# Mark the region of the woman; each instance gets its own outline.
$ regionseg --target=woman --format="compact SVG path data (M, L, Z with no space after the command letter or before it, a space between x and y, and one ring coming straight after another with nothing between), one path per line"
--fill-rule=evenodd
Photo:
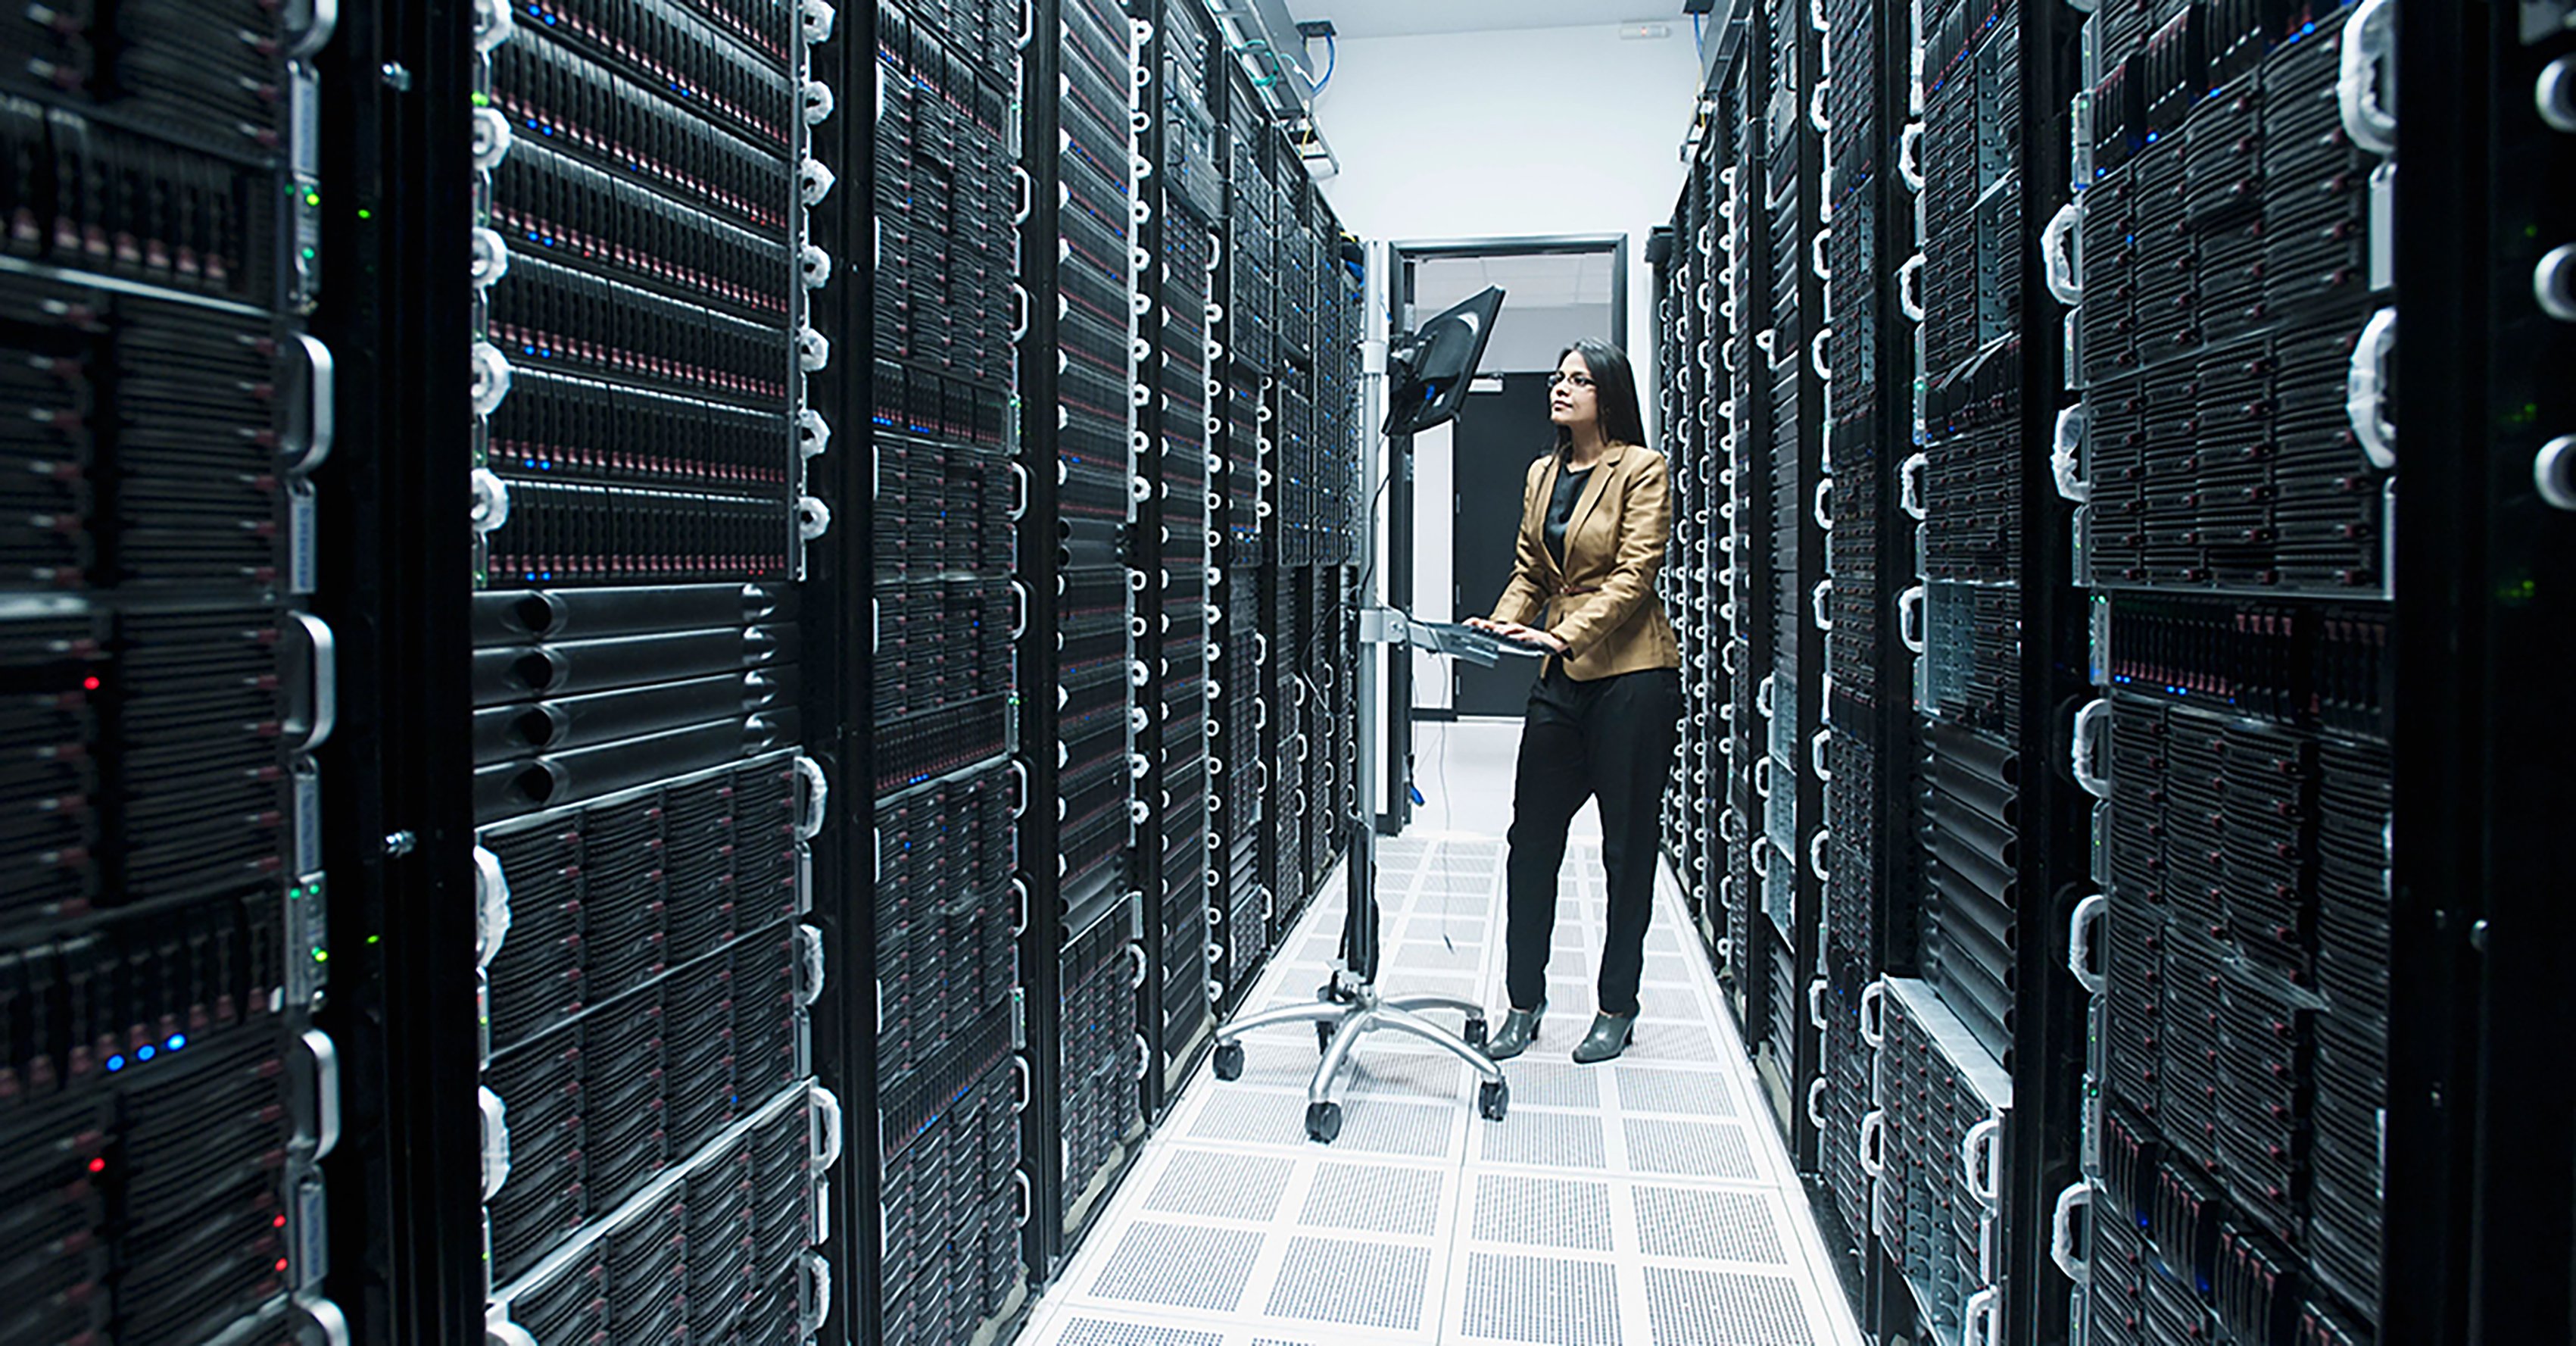
M1486 1048L1493 1060L1518 1056L1536 1039L1546 1006L1545 981L1569 822L1588 797L1600 800L1608 897L1608 935L1597 980L1597 1016L1572 1058L1586 1064L1618 1057L1633 1038L1644 938L1651 916L1662 797L1674 756L1680 707L1678 643L1653 586L1670 540L1669 474L1664 457L1646 446L1632 368L1621 349L1588 339L1567 350L1550 380L1556 451L1533 462L1526 481L1513 576L1490 616L1467 624L1549 650L1527 708L1517 767L1507 869L1509 1014Z

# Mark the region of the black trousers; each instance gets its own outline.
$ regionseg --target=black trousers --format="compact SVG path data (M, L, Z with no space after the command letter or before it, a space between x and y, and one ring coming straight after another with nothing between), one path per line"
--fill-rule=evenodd
M1607 939L1597 977L1598 1010L1613 1015L1635 1015L1645 936L1651 917L1663 798L1674 760L1681 703L1678 670L1644 670L1587 682L1574 681L1553 664L1532 693L1519 752L1507 865L1507 989L1514 1008L1536 1008L1543 998L1569 823L1587 799L1599 798L1607 885Z

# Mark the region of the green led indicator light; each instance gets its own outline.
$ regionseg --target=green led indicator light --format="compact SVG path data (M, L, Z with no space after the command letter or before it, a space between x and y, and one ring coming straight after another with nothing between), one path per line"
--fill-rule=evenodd
M490 100L488 94L477 92L471 95L471 101L474 106L479 107L489 106Z
M371 934L366 937L366 943L370 946L374 946L381 943L382 937L380 934Z
M316 946L311 952L312 961L318 964L327 962L329 958L328 950Z
M364 208L360 208L356 213L358 218L362 220L368 220L372 218L372 214L371 210Z
M304 197L305 203L309 206L318 206L320 201L318 192L307 188Z

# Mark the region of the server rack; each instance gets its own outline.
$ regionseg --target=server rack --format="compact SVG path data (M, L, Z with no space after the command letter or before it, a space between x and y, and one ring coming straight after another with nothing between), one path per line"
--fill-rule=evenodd
M1140 341L1151 396L1139 413L1151 494L1138 513L1139 551L1150 560L1142 605L1149 617L1147 778L1155 825L1140 832L1140 872L1148 879L1155 959L1146 1025L1153 1052L1148 1105L1158 1116L1187 1077L1213 1029L1212 1007L1222 994L1213 977L1224 918L1211 921L1212 772L1221 762L1211 753L1218 613L1212 601L1217 558L1211 527L1211 285L1223 208L1215 119L1208 88L1216 43L1203 6L1138 2L1131 7L1145 36L1140 61L1152 74L1144 98L1150 124L1141 143L1140 243L1150 267Z
M1138 32L1118 7L1078 0L1036 6L1022 127L1033 204L1021 236L1032 309L1022 363L1022 396L1035 412L1023 441L1033 489L1021 536L1032 638L1022 644L1022 678L1032 695L1024 767L1032 783L1020 850L1033 910L1023 957L1033 974L1029 1007L1033 1081L1031 1263L1043 1280L1087 1228L1144 1134L1142 1083L1153 1061L1143 1030L1153 962L1134 841L1149 812L1136 787L1151 763L1135 747L1150 719L1138 697L1151 674L1136 652L1150 625L1136 605L1147 578L1131 548L1131 526L1151 486L1137 473L1138 341L1141 272L1150 263L1136 239Z
M854 872L843 892L868 888L874 1031L864 1045L879 1111L875 1202L864 1206L859 1235L877 1240L861 1298L876 1339L887 1343L961 1341L1009 1320L1027 1303L1023 1118L1033 1095L1020 946L1031 916L1018 821L1032 794L1012 755L1024 748L1018 648L1035 604L1018 574L1031 476L1014 454L1024 426L1017 397L1025 256L1017 230L1027 209L1016 110L1028 82L1016 5L885 5L874 13L875 114L869 136L872 290L863 314L871 332L871 544L852 558L869 575L871 824L864 879Z
M807 463L827 449L832 423L808 396L833 375L833 341L815 325L816 295L835 275L808 217L832 196L834 170L811 151L835 100L813 61L835 26L824 7L566 4L476 11L470 273L472 436L446 450L473 494L469 630L471 721L442 727L471 752L472 772L487 1331L505 1339L774 1340L821 1331L831 1310L826 1175L847 1134L839 1095L819 1083L811 1017L831 959L812 910L812 845L830 823L826 769L805 749L806 647L827 639L837 618L806 585L809 547L830 535L832 510L809 490Z
M2544 5L2495 23L2444 11L2398 26L2394 7L2122 3L2098 8L1826 5L1825 140L1825 498L1826 728L1811 765L1824 780L1824 959L1809 989L1822 1067L1805 1085L1822 1206L1858 1261L1865 1322L1883 1339L2355 1341L2481 1339L2567 1318L2567 1202L2504 1199L2492 1174L2564 1189L2563 1132L2503 1118L2563 1115L2564 1081L2492 1066L2512 1058L2534 959L2564 951L2567 926L2497 880L2532 857L2500 828L2527 797L2491 718L2517 699L2487 660L2529 650L2575 493L2539 369L2576 311L2557 198L2570 126L2565 15ZM1778 436L1734 332L1704 353L1695 334L1788 291L1765 139L1785 101L1775 13L1724 26L1661 284L1682 517L1671 584L1688 658L1775 671L1789 635L1753 608L1810 577L1776 490ZM1743 771L1705 789L1690 746L1670 844L1687 889L1713 889L1707 934L1753 1041L1780 1039L1743 859L1764 852ZM1692 234L1713 214L1729 309L1697 294ZM2399 466L2395 406L2456 452ZM1758 715L1741 679L1708 689L1720 732ZM1713 756L1775 763L1761 745L1724 733ZM2394 361L2397 294L2425 333ZM1694 526L1702 490L1727 528ZM2448 1159L2391 1166L2399 1147Z
M0 531L0 671L12 764L1 774L0 1009L10 1027L0 1073L0 1173L15 1218L0 1242L0 1329L16 1340L328 1342L347 1338L329 1221L368 1174L339 1155L343 1019L330 1001L349 905L333 888L352 855L330 831L351 824L332 796L348 778L333 748L339 643L320 563L327 533L353 521L326 469L337 442L337 332L359 308L352 292L325 288L325 188L324 100L344 97L329 7L139 5L26 14L0 37L0 127L12 164L0 264L0 341L9 353L8 507Z

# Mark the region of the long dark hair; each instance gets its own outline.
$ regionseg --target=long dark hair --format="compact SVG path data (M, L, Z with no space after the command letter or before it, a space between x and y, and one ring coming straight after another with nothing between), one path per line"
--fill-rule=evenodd
M1587 337L1577 341L1560 353L1559 368L1566 354L1581 354L1595 383L1597 409L1602 433L1607 442L1645 446L1646 437L1632 364L1620 346ZM1555 450L1562 456L1572 448L1571 430L1560 424L1555 429Z

